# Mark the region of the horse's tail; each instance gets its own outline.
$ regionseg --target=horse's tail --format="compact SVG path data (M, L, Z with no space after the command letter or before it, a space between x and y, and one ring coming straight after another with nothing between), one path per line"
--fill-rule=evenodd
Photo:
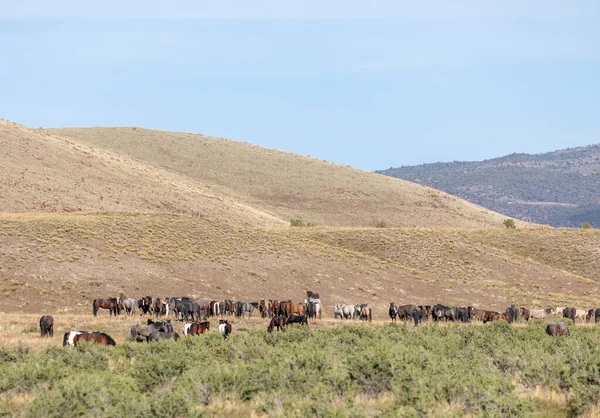
M368 317L370 323L372 320L372 310L373 309L369 308Z
M95 299L93 302L93 315L96 316L97 316L98 307L96 303L97 300Z

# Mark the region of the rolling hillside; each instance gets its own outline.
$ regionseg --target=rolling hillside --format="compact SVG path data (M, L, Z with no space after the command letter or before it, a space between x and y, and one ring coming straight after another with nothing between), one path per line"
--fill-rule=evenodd
M78 143L160 171L159 178L164 172L176 176L193 185L198 183L208 188L213 194L250 207L288 223L290 219L300 217L309 223L332 226L373 226L382 219L394 226L425 227L429 226L466 227L502 227L502 216L446 194L426 187L324 161L235 141L200 135L133 128L75 128L43 130L39 132L52 134ZM236 221L227 214L225 220Z
M35 129L0 120L0 142L4 151L0 175L0 293L3 297L2 312L89 312L92 299L119 294L168 296L185 295L215 299L301 298L308 288L323 294L327 316L336 302L368 302L379 317L385 317L388 302L465 304L500 309L511 303L533 306L562 305L599 306L598 232L541 228L521 222L513 232L502 227L503 216L427 187L310 158L233 141L197 135L131 128ZM293 228L288 220L299 217L318 226ZM374 228L378 220L385 220L393 227Z
M328 317L335 302L370 303L379 318L384 317L390 300L400 303L433 303L464 304L500 309L511 303L530 306L567 305L600 306L600 285L598 247L600 232L595 230L519 229L514 231L486 229L360 228L244 228L213 220L179 215L155 214L69 213L65 214L0 214L0 292L3 298L2 310L32 312L65 310L78 313L89 312L92 299L119 294L168 296L185 295L215 299L291 298L297 302L309 288L322 294Z
M523 154L513 154L505 157L478 162L462 162L440 163L401 167L378 171L379 173L433 187L508 216L531 222L555 226L580 227L583 222L588 222L596 227L600 226L600 144L582 147L535 155Z

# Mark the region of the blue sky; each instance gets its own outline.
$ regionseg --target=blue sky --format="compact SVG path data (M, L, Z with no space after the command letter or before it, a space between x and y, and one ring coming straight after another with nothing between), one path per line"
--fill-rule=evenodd
M535 153L600 142L600 1L427 1L419 2L385 1L237 1L210 2L190 1L104 1L92 6L80 1L0 1L0 117L34 127L87 126L137 126L220 136L311 156L368 170L430 162L492 158L515 152Z

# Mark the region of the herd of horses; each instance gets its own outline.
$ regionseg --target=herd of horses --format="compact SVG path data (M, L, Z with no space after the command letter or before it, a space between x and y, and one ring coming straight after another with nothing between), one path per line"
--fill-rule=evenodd
M561 316L572 320L574 326L579 318L582 323L591 322L593 317L595 323L600 322L600 308L586 309L559 307L540 309L530 309L522 307L510 306L503 312L480 309L471 307L451 307L438 304L433 306L427 305L405 305L397 306L391 301L388 312L390 320L394 322L398 319L408 321L413 320L416 327L422 322L431 318L433 322L442 321L464 322L479 321L486 323L491 321L504 320L510 323L516 322L520 316L526 321L533 319L540 319L544 320L551 316ZM552 322L546 326L546 332L550 335L568 335L568 330L565 322ZM337 316L338 304L334 310Z
M246 313L251 317L256 309L262 318L271 318L267 328L268 332L285 330L286 326L292 324L308 325L308 318L322 318L322 303L318 293L307 291L304 303L294 304L291 300L263 299L257 302L245 302L228 300L220 301L174 297L161 299L148 296L140 298L128 298L121 294L118 298L98 299L93 300L93 315L97 315L99 309L108 309L111 316L125 312L128 316L137 313L157 316L174 314L176 320L185 322L181 332L186 336L200 335L210 331L210 317L220 316L218 331L225 339L232 333L232 326L227 317L245 318ZM526 321L560 315L573 321L573 326L579 318L583 323L592 321L600 323L600 308L584 309L561 307L538 309L510 306L503 312L475 308L470 306L456 307L441 305L398 305L391 301L388 309L389 317L392 322L397 320L412 321L416 327L424 321L466 322L479 321L484 323L501 320L513 323L521 317ZM132 326L130 332L130 341L147 342L168 339L178 340L181 335L174 330L170 319L159 321L148 319L146 324ZM334 318L372 321L372 309L366 304L352 304L336 303L334 307ZM108 345L115 345L115 341L109 335L100 332L70 331L63 335L63 345L75 346L80 341L92 342ZM40 317L40 329L42 337L53 336L54 318L48 314ZM552 322L547 325L546 332L550 335L568 335L569 331L564 322Z
M210 317L217 317L234 316L238 318L245 318L246 314L250 317L257 310L262 318L280 316L289 317L293 315L311 318L322 318L322 304L318 294L308 290L304 303L294 304L291 299L264 299L254 302L247 302L228 300L221 301L202 299L192 299L188 297L169 297L164 299L148 296L137 298L129 298L122 294L118 298L94 299L92 303L93 316L97 316L99 309L109 310L109 316L117 316L123 312L127 315L132 315L137 313L168 317L173 312L177 320L184 321L205 321Z
M121 295L117 298L95 299L92 304L93 314L97 316L99 309L108 309L110 316L116 316L123 312L130 316L137 312L157 316L174 314L176 319L185 322L182 331L183 335L190 336L204 334L210 330L209 317L220 316L218 331L226 339L232 332L232 326L228 319L222 317L233 315L238 318L244 318L247 312L250 317L256 309L262 318L271 317L267 331L283 330L285 326L292 324L308 325L308 318L322 318L322 305L319 294L308 290L304 303L294 305L291 300L266 300L262 299L258 302L192 300L186 297L160 299L148 296L137 299ZM146 324L132 326L130 330L130 341L147 342L168 339L178 340L181 336L174 330L170 319L159 321L148 319ZM113 338L102 332L70 331L63 334L63 346L75 346L82 341L114 346L116 344ZM41 337L53 336L54 317L45 315L40 318Z

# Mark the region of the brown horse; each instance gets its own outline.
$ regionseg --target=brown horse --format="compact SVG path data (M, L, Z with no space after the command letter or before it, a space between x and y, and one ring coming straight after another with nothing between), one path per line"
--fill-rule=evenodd
M267 314L267 308L266 303L264 299L261 299L259 302L259 311L261 318L266 318Z
M546 329L546 333L551 336L562 335L569 335L569 332L567 327L565 323L563 322L552 322L547 325Z
M285 324L286 322L284 317L282 316L277 315L272 318L269 325L267 328L267 332L272 332L274 328L277 328L277 332L278 331L284 330Z
M520 313L523 318L527 321L530 319L530 314L531 316L529 309L523 308L525 307L521 307L520 309Z
M53 317L49 315L45 315L40 318L40 323L41 337L43 337L48 336L53 337Z
M197 335L202 334L210 330L210 322L206 321L202 322L196 322L192 323L189 330L188 335Z
M99 344L114 346L116 345L115 341L107 334L98 332L93 332L89 333L87 332L78 334L73 337L73 345L76 346L79 342L83 341L88 342Z
M117 298L110 298L108 299L95 299L93 302L93 315L96 316L99 308L105 309L109 309L109 314L110 316L119 314L119 303Z
M293 315L297 315L304 316L305 314L305 305L303 304L297 304L295 305L293 304L291 305L292 309L292 313Z

